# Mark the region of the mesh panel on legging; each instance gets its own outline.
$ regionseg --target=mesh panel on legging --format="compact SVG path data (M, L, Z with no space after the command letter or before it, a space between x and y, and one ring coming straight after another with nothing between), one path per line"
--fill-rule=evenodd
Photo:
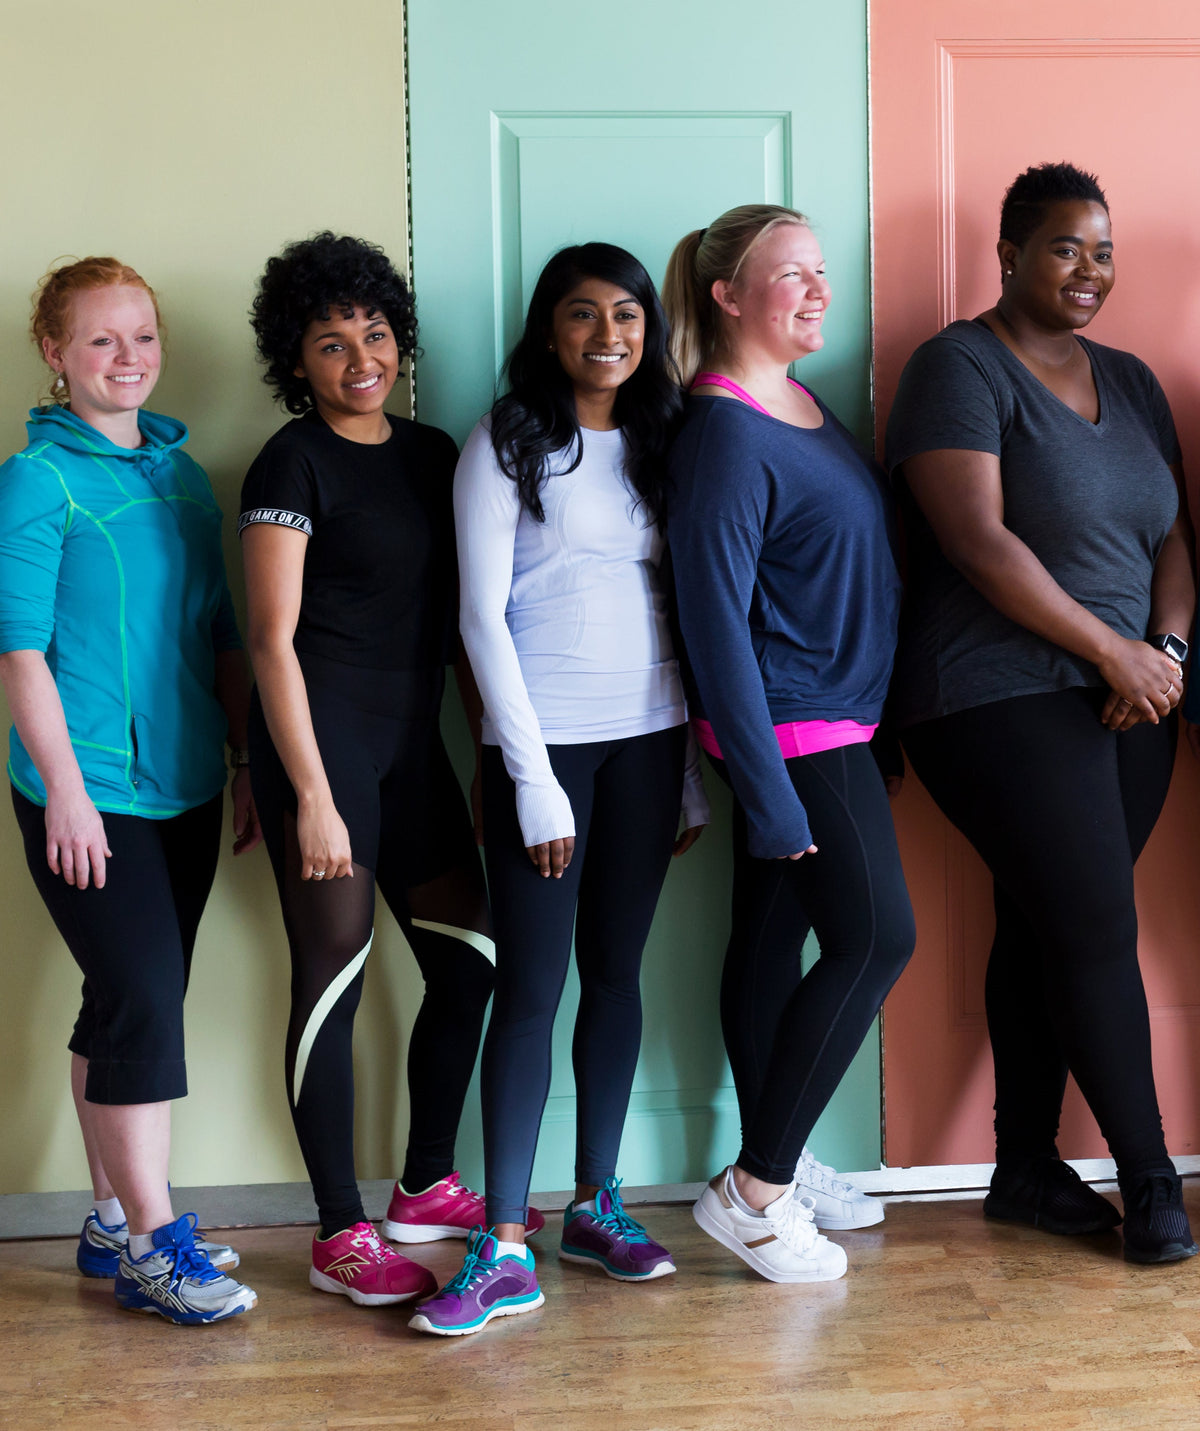
M324 1237L365 1219L354 1171L353 1132L354 1090L352 1056L353 1024L362 989L364 966L371 939L374 908L374 881L371 871L356 863L353 877L324 881L303 881L295 818L285 813L283 856L275 871L292 960L291 1005L285 1059L288 1098L300 1147L312 1183Z
M393 869L383 851L376 874L381 893L410 943L424 982L424 996L411 1033L407 1063L410 1098L410 1130L401 1182L409 1192L421 1191L453 1171L456 1135L481 1038L483 1021L493 985L495 956L482 868L475 850L469 849L460 863L430 881L405 889L401 870Z

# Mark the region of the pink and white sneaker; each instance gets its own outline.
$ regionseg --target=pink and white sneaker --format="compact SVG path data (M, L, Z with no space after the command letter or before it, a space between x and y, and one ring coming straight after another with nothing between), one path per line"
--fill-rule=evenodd
M384 1244L372 1224L363 1221L324 1240L315 1235L312 1246L313 1264L309 1274L310 1284L316 1289L346 1296L360 1306L388 1305L426 1296L437 1290L437 1281L431 1272Z
M462 1184L459 1173L455 1171L422 1192L409 1194L397 1180L382 1229L383 1235L390 1240L413 1244L452 1238L467 1238L473 1227L487 1226L484 1198ZM526 1216L526 1236L532 1235L544 1228L545 1220L541 1213L530 1206Z

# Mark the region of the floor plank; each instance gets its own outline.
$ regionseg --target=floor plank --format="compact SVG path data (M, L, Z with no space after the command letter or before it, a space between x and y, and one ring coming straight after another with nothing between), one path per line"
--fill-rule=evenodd
M617 1284L589 1269L562 1265L553 1257L556 1216L539 1239L544 1309L495 1323L476 1337L443 1340L408 1332L405 1308L366 1310L307 1285L309 1228L292 1227L239 1231L243 1276L260 1294L256 1311L211 1328L182 1329L117 1309L109 1285L78 1277L69 1240L0 1244L0 1427L14 1431L366 1431L420 1427L452 1431L759 1431L852 1428L856 1431L1088 1431L1200 1427L1200 1259L1166 1268L1136 1268L1121 1261L1118 1236L1059 1240L1031 1230L984 1223L978 1199L889 1201L887 1221L875 1230L837 1235L850 1254L850 1273L837 1283L791 1288L765 1283L695 1227L686 1206L638 1210L678 1258L679 1275L640 1287ZM414 1249L441 1279L460 1263L461 1242ZM1192 1221L1200 1227L1200 1185L1187 1186Z

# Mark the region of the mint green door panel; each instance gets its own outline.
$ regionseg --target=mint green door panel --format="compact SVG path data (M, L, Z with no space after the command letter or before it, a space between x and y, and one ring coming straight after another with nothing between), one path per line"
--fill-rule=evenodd
M748 192L772 202L789 203L790 177L786 156L787 115L631 114L500 114L492 115L494 253L497 269L494 367L498 367L520 333L528 297L546 258L563 245L627 234L626 213L645 215L640 225L646 234L637 254L656 279L664 272L669 252L684 229L649 220L652 214L691 215L684 227L702 227L713 214L742 201ZM620 174L620 206L616 209L608 187L564 182L564 174Z
M823 351L803 364L803 376L864 439L870 432L865 3L764 0L737 8L711 0L571 7L545 0L408 0L414 282L424 351L417 364L417 414L462 440L492 399L501 361L520 329L527 300L542 264L561 245L600 238L630 248L659 282L676 239L735 204L754 201L791 203L810 215L825 251L835 295ZM728 797L709 774L714 823L694 850L672 867L644 959L644 1044L622 1148L620 1173L632 1184L690 1181L709 1176L739 1150L739 1120L719 1028L718 995L729 903ZM819 1157L845 1168L876 1167L880 1153L878 1039L870 1036L809 1142ZM534 1174L534 1189L561 1189L573 1183L575 1101L569 1049L578 989L571 973L556 1030L552 1082ZM468 1179L478 1186L483 1172L476 1102L465 1115L458 1161ZM460 722L451 720L450 739L462 773L470 756Z

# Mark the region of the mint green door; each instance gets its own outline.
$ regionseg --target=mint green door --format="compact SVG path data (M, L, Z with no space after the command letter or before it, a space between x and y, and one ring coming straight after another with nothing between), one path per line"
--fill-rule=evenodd
M563 244L598 239L628 247L659 282L674 241L733 205L757 200L794 204L810 215L827 257L836 304L823 353L805 362L804 377L864 439L870 433L865 4L860 0L818 5L811 0L757 0L749 6L714 0L612 0L604 6L572 6L557 0L408 0L413 263L424 353L417 365L417 414L462 440L491 400L500 363L518 333L529 291L545 259ZM644 961L644 1049L622 1148L620 1172L631 1185L699 1180L735 1156L740 1142L736 1105L722 1048L717 1005L728 905L728 805L718 781L709 778L715 821L698 846L672 868ZM878 1040L872 1036L809 1141L817 1156L846 1170L878 1166L880 1101ZM558 1020L553 1081L535 1169L534 1189L563 1189L573 1184L574 1104L569 1048L576 993L571 982ZM476 1186L482 1173L475 1105L464 1120L460 1164Z

